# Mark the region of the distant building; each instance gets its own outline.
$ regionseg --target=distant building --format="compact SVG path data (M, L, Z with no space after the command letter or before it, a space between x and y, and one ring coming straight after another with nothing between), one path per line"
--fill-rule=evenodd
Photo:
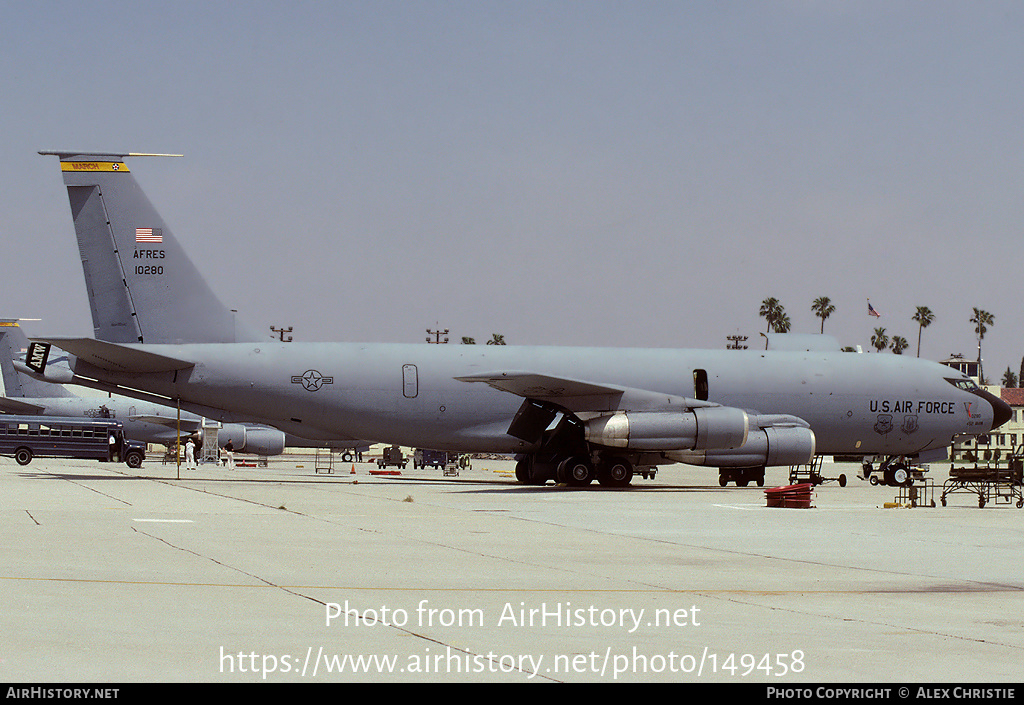
M976 382L979 382L979 361L966 359L960 354L952 354L949 358L939 361L942 364L949 366L970 377Z

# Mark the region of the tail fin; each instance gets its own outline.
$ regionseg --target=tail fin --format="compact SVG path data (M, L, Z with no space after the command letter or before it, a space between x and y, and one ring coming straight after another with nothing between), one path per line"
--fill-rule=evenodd
M40 151L40 154L59 156L81 255L96 339L118 343L209 343L266 341L244 325L217 298L144 193L122 160L129 156L180 156Z
M20 327L17 319L0 319L0 374L2 374L5 396L13 398L44 398L71 397L76 396L61 385L45 382L20 373L14 367L13 361L22 359L28 346L28 339Z

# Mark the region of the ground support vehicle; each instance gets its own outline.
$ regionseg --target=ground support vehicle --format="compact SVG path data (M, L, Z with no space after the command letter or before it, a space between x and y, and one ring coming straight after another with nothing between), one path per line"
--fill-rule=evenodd
M145 458L145 443L124 438L122 422L110 419L96 419L81 417L52 417L13 415L2 415L0 419L0 455L13 456L18 464L27 465L36 457L93 459L110 462L123 462L134 469L140 467Z
M377 462L379 468L383 469L390 466L396 466L405 469L407 462L407 458L403 455L399 446L396 445L385 448L382 456Z
M413 456L413 461L414 469L431 466L437 469L443 468L448 464L449 460L448 453L444 451L425 449L415 449Z

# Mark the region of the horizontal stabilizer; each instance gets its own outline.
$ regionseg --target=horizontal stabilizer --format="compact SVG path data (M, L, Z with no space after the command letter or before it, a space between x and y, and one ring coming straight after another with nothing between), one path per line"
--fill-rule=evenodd
M32 415L39 415L46 408L43 406L26 402L6 397L0 397L0 412L9 414Z
M116 372L138 373L140 374L171 371L192 368L196 363L177 359L142 350L135 347L106 342L90 338L39 338L35 341L50 344L76 356L80 360L101 369Z

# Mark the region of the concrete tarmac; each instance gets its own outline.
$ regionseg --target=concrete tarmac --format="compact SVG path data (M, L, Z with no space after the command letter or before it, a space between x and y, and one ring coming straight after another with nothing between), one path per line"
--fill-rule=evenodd
M316 474L310 457L282 456L262 468L184 470L149 459L140 470L95 462L36 459L26 468L0 458L0 615L0 679L6 682L586 682L875 683L1017 683L1024 658L1023 511L1003 502L980 508L974 495L952 494L946 507L885 508L898 491L855 479L856 466L825 467L826 478L845 471L851 484L827 483L816 487L811 510L767 508L763 488L720 488L716 471L676 464L624 490L520 486L507 460L476 460L456 478L435 469L403 470L400 476L370 476L377 465L336 463L333 474ZM789 484L784 469L769 469L766 486ZM933 467L936 503L946 471Z

